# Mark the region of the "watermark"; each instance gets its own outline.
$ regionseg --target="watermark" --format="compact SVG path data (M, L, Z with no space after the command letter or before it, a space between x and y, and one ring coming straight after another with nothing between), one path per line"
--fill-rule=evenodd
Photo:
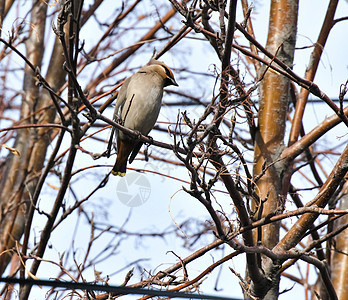
M150 198L151 192L151 185L145 174L140 173L136 172L130 172L124 177L119 179L116 189L116 193L119 200L125 205L131 207L137 207L143 205Z

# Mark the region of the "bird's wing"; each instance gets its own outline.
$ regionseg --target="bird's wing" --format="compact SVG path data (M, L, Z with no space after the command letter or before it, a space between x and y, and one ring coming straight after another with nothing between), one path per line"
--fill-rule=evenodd
M140 150L143 144L143 142L138 142L134 148L129 158L129 163L131 164Z
M125 102L127 97L127 90L131 77L127 79L126 79L119 91L117 97L117 99L114 111L113 120L117 123L120 119L120 113ZM111 148L114 140L117 141L118 134L119 130L117 128L113 127L112 128L108 145L107 150L107 157L109 157L111 152ZM114 144L117 145L117 143Z
M130 81L132 78L133 77L128 77L130 78L126 79L122 86L118 94L114 112L114 121L117 117L116 116L120 117L120 111L121 111L123 106L126 101L127 97L127 92Z

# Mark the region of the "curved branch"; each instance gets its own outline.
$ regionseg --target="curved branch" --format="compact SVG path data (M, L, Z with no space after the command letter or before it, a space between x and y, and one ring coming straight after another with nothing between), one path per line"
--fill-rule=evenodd
M293 144L282 152L281 158L286 160L288 164L289 163L321 137L331 129L337 125L342 121L337 114L335 114L325 119L321 124L320 124L310 132L304 136L298 141ZM348 106L343 111L346 116L348 116Z
M327 180L321 188L319 192L315 198L309 203L305 206L317 205L319 207L324 207L328 202L333 194L348 171L348 144L344 151L336 163L332 171ZM301 217L292 227L286 234L278 244L273 249L275 253L286 251L296 246L302 238L305 233L311 224L315 221L319 214L315 213L316 214L306 214Z

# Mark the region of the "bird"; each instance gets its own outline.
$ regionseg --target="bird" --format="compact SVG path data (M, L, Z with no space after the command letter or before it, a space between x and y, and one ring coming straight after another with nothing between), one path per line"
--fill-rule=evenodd
M118 120L122 126L147 136L154 126L157 120L160 111L162 100L164 87L172 85L178 86L172 71L164 63L152 58L147 65L141 68L123 83L118 94L114 112L114 120ZM129 157L129 163L132 163L143 143L140 141L131 137L113 126L110 142L113 138L114 131L117 147L117 155L116 162L111 172L113 175L122 177L126 175L127 162Z

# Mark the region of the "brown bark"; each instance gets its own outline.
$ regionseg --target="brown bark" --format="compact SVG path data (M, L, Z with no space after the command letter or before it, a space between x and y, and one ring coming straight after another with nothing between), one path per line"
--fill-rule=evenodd
M267 72L261 85L260 109L259 114L259 130L256 137L255 152L255 162L254 175L261 174L263 163L270 164L277 160L282 149L284 141L285 123L287 109L289 97L289 85L290 81L286 78L272 72ZM297 21L297 1L272 1L267 47L270 52L277 53L277 57L291 67L293 59ZM263 199L267 199L264 205L263 216L282 208L283 200L281 194L282 191L280 173L282 170L272 166L258 182L259 195ZM263 244L268 247L272 247L278 242L279 225L270 225L263 228L262 240Z
M7 249L11 249L22 236L26 225L30 233L31 219L28 224L28 214L30 210L34 212L35 203L31 203L32 198L46 157L47 148L51 142L51 135L52 129L43 127L36 129L24 129L18 131L14 148L21 153L20 157L9 153L9 160L4 171L5 175L1 183L1 203L2 207L9 207L21 202L26 204L14 206L13 215L9 214L1 223L1 229L4 233L1 245L4 252ZM27 65L24 85L25 95L22 102L21 115L22 120L33 114L36 116L28 119L21 124L46 124L54 122L56 115L56 109L52 101L51 96L46 89L42 89L36 84L37 80L33 71ZM35 33L30 35L30 42L27 43L27 58L35 67L40 67L42 57L44 50L43 38L38 38L38 36L44 37L46 17L47 4L42 3L38 6L34 0L34 7L31 18L33 23L37 25L34 27ZM58 38L56 38L49 65L46 75L46 80L53 91L58 91L65 82L66 72L63 68L63 63L65 60L61 44ZM2 257L0 265L0 271L3 272L9 261L12 252L8 252L7 258ZM35 115L35 112L40 112L40 114ZM3 208L5 212L9 208ZM26 247L26 240L23 246Z
M264 167L273 164L260 179L257 183L257 192L264 204L259 207L259 216L264 217L270 214L282 212L284 203L282 184L282 177L283 167L282 163L272 164L278 159L283 147L284 141L285 125L289 96L290 80L284 76L268 71L261 82L260 93L259 129L256 135L255 150L254 159L255 163L254 170L254 176L261 174ZM282 1L271 1L269 29L266 49L290 67L292 66L295 46L297 27L298 1L288 0ZM279 235L280 223L276 222L262 227L261 236L256 237L265 247L272 248L279 242ZM277 299L278 295L278 284L274 284L274 288L271 289L265 299ZM263 258L262 264L266 264L271 263L269 259ZM265 67L261 68L259 76L263 73Z
M343 231L334 238L333 249L331 249L333 255L331 261L331 276L332 282L337 294L338 299L348 299L348 278L347 274L348 266L348 228ZM341 192L338 197L339 204L338 207L340 209L348 209L348 176L346 175L347 178ZM335 222L334 230L343 225L348 223L348 215L346 215Z

